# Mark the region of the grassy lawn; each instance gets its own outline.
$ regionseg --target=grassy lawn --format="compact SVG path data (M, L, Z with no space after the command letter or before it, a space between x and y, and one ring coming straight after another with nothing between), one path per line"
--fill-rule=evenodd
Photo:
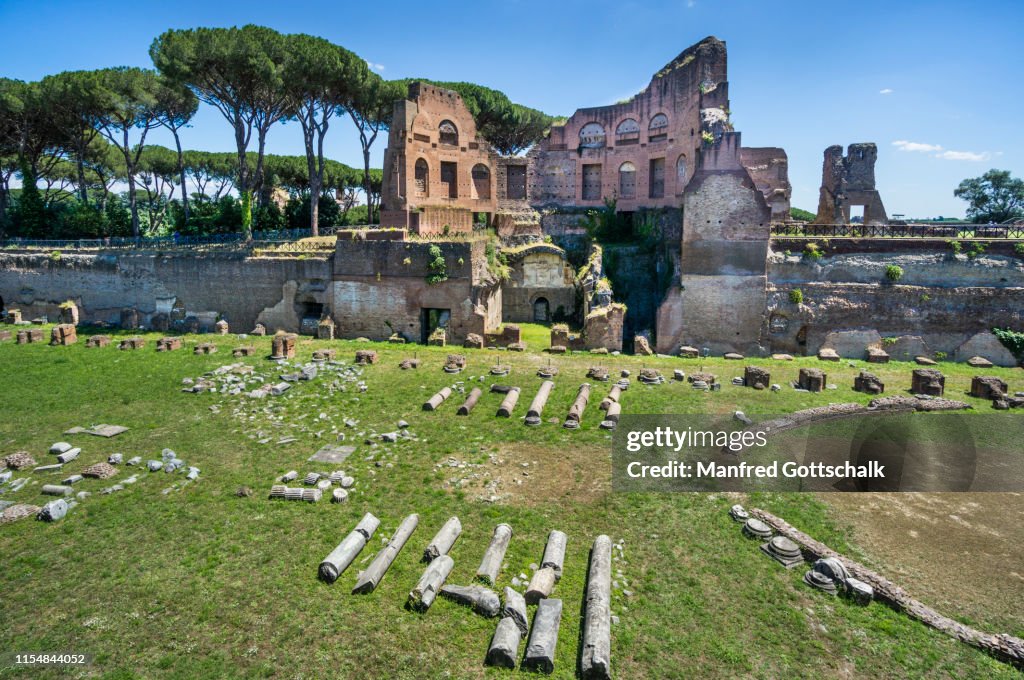
M140 472L139 482L108 496L96 492L132 474L124 469L112 480L85 480L74 488L95 493L55 524L24 520L0 528L0 651L75 651L97 657L80 677L473 678L508 674L482 665L495 623L440 598L425 615L404 609L407 594L422 573L421 551L448 517L458 515L465 530L451 552L456 564L448 583L469 584L497 523L509 522L514 532L497 588L539 563L549 529L562 529L569 537L564 574L553 595L565 601L554 677L569 678L576 674L588 550L596 534L607 533L624 547L614 564L612 659L617 678L755 677L1020 677L1013 670L876 602L864 609L805 587L802 568L787 571L763 555L726 515L736 496L721 494L611 494L609 434L598 429L597 403L607 388L597 383L579 431L559 426L590 364L638 372L641 366L694 370L701 360L539 354L547 329L525 326L529 354L301 339L297 361L307 361L315 348L336 347L339 361L350 362L356 349L377 349L381 361L364 369L365 393L329 370L275 398L182 393L181 380L239 360L275 382L281 369L268 360L270 338L201 337L221 348L214 356L193 356L190 336L181 352L155 353L155 333L142 351L0 343L0 364L6 377L0 414L0 456L26 449L43 465L50 443L66 439L84 451L60 473L29 475L34 483L2 499L42 504L39 485L56 482L115 452L152 459L166 446L203 471L197 481L183 486L183 476ZM709 358L702 363L726 383L720 393L702 393L676 383L630 389L623 398L624 413L780 412L840 401L869 401L849 388L864 362L827 364L829 377L840 389L819 394L746 390L727 384L744 364ZM739 501L771 510L832 547L862 556L851 526L813 494L761 494ZM340 467L357 480L347 504L312 504L267 500L270 485L285 471L333 470ZM317 565L367 511L378 515L382 526L352 566L332 587L316 580ZM357 574L408 513L420 514L420 525L374 594L350 595ZM483 374L498 361L514 366L509 378L484 378L481 402L468 417L456 417L460 394L431 414L419 408L440 387ZM551 360L561 371L540 428L526 428L521 419L538 385L535 369ZM341 466L305 462L309 456L342 432L357 451ZM946 396L972 401L985 414L989 403L962 397L976 369L946 363ZM494 418L500 397L485 390L494 381L524 387L514 418ZM998 608L972 622L993 632L1024 633L1019 617ZM73 426L100 423L127 425L130 431L112 439L61 433ZM757 358L747 363L772 366L774 382L789 383L801 365L822 365L811 358L783 363ZM898 393L909 386L910 363L870 367ZM440 370L448 350L467 353L470 367L457 377ZM5 669L0 677L68 677L63 669ZM393 431L404 418L416 438L381 444L374 434ZM1013 389L1024 389L1020 369L993 369ZM253 342L260 356L232 360L230 348ZM398 362L416 352L422 363L418 370L399 371ZM239 486L252 487L253 497L236 497Z

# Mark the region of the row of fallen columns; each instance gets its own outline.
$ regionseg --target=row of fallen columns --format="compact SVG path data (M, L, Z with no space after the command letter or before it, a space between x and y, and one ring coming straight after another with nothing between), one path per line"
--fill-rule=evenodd
M434 536L424 551L423 560L428 565L408 596L407 607L425 613L440 594L487 618L500 617L487 652L485 664L510 668L516 667L521 639L529 633L522 668L547 673L553 672L563 606L562 600L549 597L562 575L568 536L556 529L549 533L539 569L534 574L524 596L510 587L504 588L503 599L485 585L464 586L445 584L454 567L454 560L448 553L461 535L462 526L457 517L451 517ZM591 551L585 598L584 628L580 659L581 678L610 679L611 540L607 535L597 536ZM318 566L319 578L333 584L354 561L380 526L380 520L367 512L355 527ZM358 576L353 593L370 593L375 590L419 524L418 514L411 514L403 520L387 544ZM495 583L512 535L512 527L503 523L496 526L476 574L476 580L490 587ZM528 625L526 604L537 604L532 625Z
M555 385L552 380L543 380L525 415L525 424L532 426L540 425L542 421L543 411ZM606 429L613 429L618 422L621 412L620 398L625 386L620 383L612 387L610 392L601 402L600 409L605 412L601 425ZM589 383L582 383L578 389L577 394L569 410L563 425L566 429L575 429L579 428L585 410L589 402L591 387ZM510 418L521 396L521 387L492 385L491 391L505 394L496 412L496 417ZM423 411L435 411L453 394L452 387L444 387L429 398L422 406ZM477 405L483 393L482 388L474 387L457 411L457 415L468 416Z

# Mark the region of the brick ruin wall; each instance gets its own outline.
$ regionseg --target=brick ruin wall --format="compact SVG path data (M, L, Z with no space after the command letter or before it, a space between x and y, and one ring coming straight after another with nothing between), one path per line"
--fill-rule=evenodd
M813 354L823 347L832 346L844 357L863 358L867 345L876 344L897 358L907 360L918 354L934 355L937 351L961 362L977 353L1002 363L1014 363L1004 348L992 342L990 328L1001 326L1024 331L1024 260L1012 255L954 256L944 244L935 244L929 250L916 243L914 249L892 250L900 245L888 242L889 251L880 250L877 241L863 244L870 252L857 252L850 243L843 253L830 254L817 261L773 251L768 261L768 286L762 334L766 351ZM904 271L897 282L887 280L886 269L893 264ZM803 301L797 305L789 299L791 291L800 289Z
M423 308L450 310L449 341L460 342L470 333L482 333L501 326L501 289L488 274L483 242L439 243L446 265L447 281L431 285L426 282L429 242L341 240L333 257L282 258L246 256L240 253L195 254L191 253L63 253L58 261L45 254L0 253L0 294L6 307L22 309L24 318L59 318L59 304L70 299L78 304L83 322L118 324L122 308L137 308L142 326L149 327L155 314L195 316L203 331L211 331L219 317L227 320L233 332L245 333L261 322L272 332L277 329L299 332L304 319L330 313L336 324L338 337L385 339L396 331L415 343L421 339Z

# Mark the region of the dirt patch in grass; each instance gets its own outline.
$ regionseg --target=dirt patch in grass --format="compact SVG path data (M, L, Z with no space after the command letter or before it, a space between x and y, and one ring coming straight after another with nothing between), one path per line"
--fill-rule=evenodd
M993 632L1007 632L1019 635L1024 631L1024 556L1024 493L836 493L819 496L834 509L838 520L853 525L853 541L863 552L864 561L923 601L945 614Z
M553 451L549 447L519 443L502 445L485 462L476 464L451 457L438 465L448 491L461 491L470 498L494 504L532 507L551 504L574 503L590 504L602 499L609 493L611 484L609 452L606 447L576 446Z

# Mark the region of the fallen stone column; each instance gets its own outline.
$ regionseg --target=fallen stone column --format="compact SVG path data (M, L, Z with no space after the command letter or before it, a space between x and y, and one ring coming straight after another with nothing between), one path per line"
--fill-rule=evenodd
M367 569L359 574L356 585L353 589L353 594L371 593L377 586L417 526L419 518L417 514L412 514L405 518L392 537L387 546L378 553Z
M499 621L489 647L485 660L486 665L512 669L515 668L522 632L513 619L509 618L503 618Z
M447 554L461 533L462 527L458 518L453 516L449 519L437 533L424 551L423 561L429 562L442 555Z
M48 484L42 486L41 493L45 495L60 496L67 496L72 494L73 490L71 486L57 485L52 485Z
M611 404L619 402L622 390L619 385L615 385L611 389L609 393L602 401L599 406L600 410L607 411Z
M454 567L454 560L449 555L441 555L427 567L414 589L409 593L408 602L410 608L423 612L427 611L435 599L438 593L442 590L442 586Z
M541 417L543 409L547 401L554 386L553 381L545 380L542 383L527 412L525 423L528 425L539 425L541 422Z
M605 420L607 420L616 423L618 422L621 414L621 404L617 402L614 402L609 405L605 415Z
M611 578L611 539L606 535L600 535L595 540L591 551L587 587L585 598L585 611L581 660L581 674L584 679L594 678L604 680L610 679L610 600Z
M503 593L504 603L502 607L501 614L502 618L511 618L524 637L528 632L528 623L525 598L519 592L509 587L505 587Z
M553 672L555 654L562 610L562 601L558 599L544 599L540 603L536 612L523 663L523 668L549 673Z
M525 594L525 600L527 604L536 604L549 597L555 586L556 578L554 569L550 567L545 567L538 570L533 574Z
M584 411L589 400L590 388L590 383L583 383L579 388L576 398L570 408L563 426L572 429L578 428Z
M499 417L510 417L518 401L520 394L520 388L516 387L512 387L506 395L499 407L496 414Z
M441 589L441 594L452 601L471 607L477 613L487 618L492 618L498 615L500 610L500 601L497 593L487 588L477 585L466 586L450 585L444 585Z
M783 520L761 509L753 509L750 513L819 558L832 557L837 559L854 578L867 584L873 588L876 598L885 601L896 609L925 624L1018 668L1024 668L1024 639L1005 634L988 634L946 617L913 598L901 588L887 579L856 562L839 554L830 548L791 526Z
M379 526L380 520L370 513L366 513L357 525L345 538L319 565L319 577L327 583L333 583L347 568L364 547Z
M497 578L503 560L512 535L512 529L510 525L501 522L495 529L490 543L484 554L480 565L476 573L476 579L493 586Z
M434 411L446 400L451 396L452 392L451 387L444 387L430 398L430 399L422 405L422 410L427 411Z
M542 559L541 568L548 567L553 568L557 581L561 578L567 539L566 533L557 530L552 530L549 535Z
M461 416L469 415L477 403L483 391L479 388L473 388L464 402L457 411L457 415L463 415Z

